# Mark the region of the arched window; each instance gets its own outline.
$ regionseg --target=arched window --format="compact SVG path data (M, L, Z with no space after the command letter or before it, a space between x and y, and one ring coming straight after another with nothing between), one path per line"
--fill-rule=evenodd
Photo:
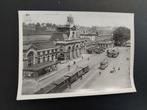
M30 51L32 52L29 52L27 56L28 60L28 66L32 66L34 61L34 52Z
M45 62L45 56L43 56L43 62Z
M52 55L52 61L54 61L54 55Z
M38 59L38 65L40 62L40 56Z
M50 61L50 56L48 54L48 61Z

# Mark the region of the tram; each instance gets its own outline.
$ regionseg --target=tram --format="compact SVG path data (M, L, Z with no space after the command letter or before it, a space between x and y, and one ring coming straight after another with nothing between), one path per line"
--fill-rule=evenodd
M41 90L36 91L35 94L41 94L54 93L58 93L63 92L66 88L70 88L73 83L79 79L82 79L82 76L86 74L86 72L87 74L89 70L89 66L88 65L84 65L84 66L79 67L73 72L71 72L58 79L55 81L54 81L50 84L46 86L45 87L40 89Z

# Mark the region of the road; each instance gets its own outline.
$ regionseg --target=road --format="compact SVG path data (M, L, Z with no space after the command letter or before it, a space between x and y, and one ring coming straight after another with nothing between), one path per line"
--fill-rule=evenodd
M130 77L129 70L129 61L126 59L128 58L130 54L129 53L129 48L119 48L119 52L120 52L119 56L116 58L108 58L109 66L104 70L102 70L98 69L98 66L94 66L83 78L81 81L80 79L74 83L70 89L67 88L64 92L68 92L79 91L86 89L99 90L114 89L123 88L127 88L131 87ZM112 73L110 73L110 72L114 66L116 68L116 72ZM99 71L101 71L101 75L100 76ZM120 67L120 70L118 70L118 67Z

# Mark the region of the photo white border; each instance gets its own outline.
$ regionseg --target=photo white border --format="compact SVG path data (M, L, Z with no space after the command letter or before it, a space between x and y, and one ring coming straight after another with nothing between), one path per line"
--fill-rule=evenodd
M19 100L23 100L40 99L58 98L71 97L88 96L100 95L113 94L127 93L136 92L136 90L134 82L134 76L133 72L134 62L134 38L134 13L125 13L103 12L96 12L78 11L28 11L30 10L26 11L21 10L23 11L18 11L19 27L19 62L18 79L18 83L17 98L15 99ZM91 90L93 89L83 89L82 91L76 92L61 93L57 93L51 94L53 93L47 94L43 94L23 95L22 92L22 87L23 69L23 34L22 29L23 19L22 15L30 13L30 14L35 13L43 13L41 14L50 13L48 12L53 13L63 12L74 13L103 13L108 14L106 13L113 14L129 14L132 19L131 32L131 37L130 42L131 40L130 58L130 72L131 88L117 89L113 89L109 88L106 90L96 91Z

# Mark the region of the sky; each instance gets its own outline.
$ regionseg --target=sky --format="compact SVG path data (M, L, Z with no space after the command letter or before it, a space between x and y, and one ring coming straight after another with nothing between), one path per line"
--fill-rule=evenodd
M39 22L40 23L51 23L64 25L66 23L67 17L68 16L70 15L71 16L75 19L74 20L75 25L86 26L119 26L124 26L130 28L134 23L134 15L131 13L119 13L101 12L84 12L76 11L78 12L72 11L74 12L70 11L24 11L20 14L22 14L23 22L28 23L35 23Z

